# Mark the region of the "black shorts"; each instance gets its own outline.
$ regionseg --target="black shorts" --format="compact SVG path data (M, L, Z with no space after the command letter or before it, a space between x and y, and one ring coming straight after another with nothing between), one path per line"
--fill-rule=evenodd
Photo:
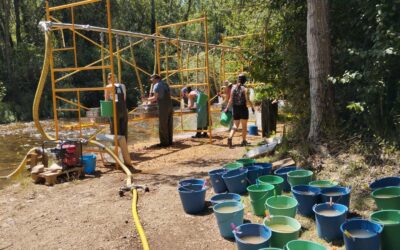
M234 104L233 109L233 119L236 120L248 120L249 116L249 112L247 106L245 105L235 106Z

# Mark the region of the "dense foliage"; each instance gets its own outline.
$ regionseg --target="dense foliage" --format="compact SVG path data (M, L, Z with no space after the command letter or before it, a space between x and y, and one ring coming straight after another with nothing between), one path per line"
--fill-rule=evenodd
M221 36L251 33L258 34L241 40L240 45L247 48L244 54L251 62L251 66L245 69L250 72L255 80L271 83L275 86L288 102L299 135L304 138L307 132L310 112L307 61L306 29L307 9L306 1L299 0L289 1L280 1L206 0L202 1L184 0L114 0L112 4L113 27L120 29L148 33L154 32L154 22L161 24L176 22L198 17L207 12L209 28L209 42L220 43ZM396 1L364 1L360 0L348 1L331 1L330 19L332 50L332 75L328 78L334 86L336 113L331 115L336 118L336 130L331 131L349 134L359 134L369 140L398 143L400 139L400 68L399 59L400 47L400 3ZM43 35L37 27L38 22L44 19L44 1L3 0L0 5L0 98L0 122L31 119L31 110L33 98L43 62ZM104 8L85 8L77 13L77 22L84 24L89 23L104 27ZM151 45L141 47L135 54L138 65L151 72L154 65L154 51ZM127 67L123 67L124 81L128 87L130 106L135 106L139 93L133 71ZM102 79L97 75L78 75L65 84L73 86L77 82L86 82L99 83ZM43 100L42 117L52 117L50 92L48 87ZM94 48L87 48L81 56L84 63L99 59L99 51ZM183 31L186 37L202 37L201 29L188 29ZM51 0L50 5L57 5L71 2L66 0ZM73 56L65 61L57 61L63 65L70 65ZM69 20L68 15L64 14L56 17L62 20ZM84 102L90 102L92 97L85 97ZM85 48L85 43L79 43L78 47ZM232 45L239 45L239 41L234 41ZM91 39L99 41L98 36ZM155 20L151 17L154 10ZM66 34L66 40L71 39Z

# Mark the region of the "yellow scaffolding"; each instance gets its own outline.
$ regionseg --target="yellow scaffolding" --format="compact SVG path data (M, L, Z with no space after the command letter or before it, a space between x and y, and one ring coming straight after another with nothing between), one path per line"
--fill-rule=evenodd
M212 143L212 124L211 111L210 107L212 102L211 97L211 91L209 79L209 50L208 35L207 18L205 15L204 17L177 23L156 26L156 36L164 36L160 33L167 29L175 29L175 38L177 39L164 41L156 40L157 73L169 84L171 89L179 89L186 86L201 87L205 90L208 96L208 130L183 129L183 118L184 113L181 104L180 111L176 114L180 116L181 128L177 131L186 132L209 132L210 143ZM204 33L204 39L201 43L202 46L198 45L196 46L195 67L190 67L190 52L191 46L189 43L186 50L186 63L184 67L183 62L183 56L185 41L180 38L180 31L183 26L196 25L201 25ZM180 102L182 101L181 91L178 91L178 96L172 96L173 100ZM204 54L204 62L200 62L200 53L201 49ZM178 79L173 82L170 78L176 74L178 74ZM191 81L190 74L195 73L195 82ZM175 55L170 55L169 52L172 49L175 53ZM178 68L171 68L170 65L174 65ZM199 80L202 73L203 79Z
M110 64L106 65L102 59L102 66L93 66L94 64L87 65L83 67L78 65L76 40L77 35L81 36L83 35L75 30L75 9L85 5L102 2L101 0L86 0L58 6L49 6L49 1L46 0L46 20L49 22L56 19L53 15L62 11L70 11L71 21L71 26L69 29L72 33L72 47L65 47L65 42L63 38L63 42L64 48L54 48L53 38L50 43L50 69L52 89L53 111L55 130L55 139L58 140L60 135L59 112L69 111L77 113L79 133L79 137L82 138L81 109L88 109L81 105L81 93L87 91L100 91L111 90L114 97L115 93L115 88L99 87L71 88L59 88L58 82L67 78L75 73L85 71L100 70L104 71L106 69L110 70L112 74L114 74L113 59L113 48L111 28L111 21L110 0L106 0L107 21L108 41ZM60 51L73 51L74 59L74 67L60 67L55 65L54 52L58 52ZM71 92L76 94L76 101L71 101L58 95L58 93L64 93L66 92ZM77 107L75 108L59 108L57 100L63 101ZM114 140L115 152L118 156L118 139L115 135ZM113 119L114 127L114 134L117 134L117 121L115 115ZM56 79L56 73L73 72ZM116 111L116 104L114 99L112 100L114 114ZM55 38L51 34L50 32L50 37ZM61 31L63 37L63 28ZM114 79L112 79L113 84Z

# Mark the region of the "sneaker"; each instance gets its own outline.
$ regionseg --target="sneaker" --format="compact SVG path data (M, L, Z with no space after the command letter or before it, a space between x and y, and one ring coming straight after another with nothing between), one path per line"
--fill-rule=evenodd
M233 148L232 142L232 138L228 138L228 144L229 148Z
M209 137L207 133L206 132L202 134L201 137L204 138L208 138Z
M251 144L249 143L245 140L243 140L241 144L241 146L246 146Z

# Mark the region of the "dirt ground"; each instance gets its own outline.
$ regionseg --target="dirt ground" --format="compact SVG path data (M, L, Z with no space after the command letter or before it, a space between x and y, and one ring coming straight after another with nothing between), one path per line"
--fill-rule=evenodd
M131 215L131 194L119 198L118 189L125 184L125 176L121 171L100 166L102 162L98 161L98 173L92 177L56 185L52 187L31 184L29 178L0 190L0 249L142 249ZM151 146L158 141L150 141L140 145L135 145L130 148L135 167L143 172L134 175L134 184L146 184L151 190L147 193L139 192L138 208L140 219L147 235L151 249L234 249L235 243L220 237L217 224L211 208L198 215L189 215L184 213L177 190L177 180L190 177L207 178L207 172L239 158L245 153L245 148L238 146L230 150L226 145L226 133L219 133L216 138L214 144L210 145L206 139L178 139L171 148L162 149ZM345 185L346 167L337 168L336 161L320 163L328 167L323 171L316 169L321 178L337 179ZM319 240L316 236L315 224L313 220L297 216L303 227L301 238L316 241L328 246L326 242ZM353 207L356 212L362 210L360 206L368 207L362 215L366 216L375 206L369 197L365 202ZM257 218L251 214L247 198L245 198L245 219L254 222L261 222L263 218ZM360 190L351 200L354 205L359 197L369 196ZM250 141L254 144L262 138L250 136ZM214 195L211 188L207 193L207 199ZM234 138L234 143L239 143L241 138ZM375 175L384 175L383 170ZM331 249L344 249L340 246ZM358 177L348 175L349 179Z

